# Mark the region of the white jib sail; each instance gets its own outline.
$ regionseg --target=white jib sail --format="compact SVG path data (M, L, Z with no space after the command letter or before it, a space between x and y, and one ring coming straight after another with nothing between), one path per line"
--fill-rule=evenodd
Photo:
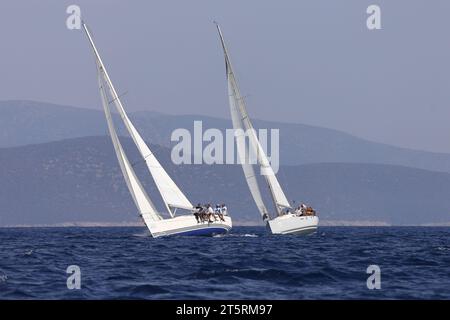
M232 118L233 127L235 131L235 138L237 145L237 149L240 160L248 186L256 204L259 211L263 217L269 213L263 201L259 187L256 175L252 164L250 164L246 156L250 154L247 146L245 140L245 134L240 115L237 109L236 103L236 99L234 93L230 80L228 80L228 88L230 109Z
M103 72L100 66L97 63L98 77L98 82L102 103L107 121L109 131L112 141L118 160L121 169L128 188L137 207L146 225L152 221L157 221L162 219L157 212L154 206L137 177L126 155L118 138L111 116L106 92L102 80Z
M114 103L130 135L135 143L151 174L167 208L171 216L173 216L172 208L192 209L193 207L191 203L167 173L156 158L142 138L128 117L125 111L118 95L111 81L99 54L96 48L87 26L83 24L85 30L91 43L98 62L102 68L105 80L107 84Z
M291 207L278 181L267 157L257 137L256 133L248 116L245 105L237 84L223 37L220 27L217 24L217 27L224 52L229 90L230 99L229 100L231 109L238 113L241 121L245 130L249 136L249 142L254 151L257 155L257 159L263 174L267 182L278 213L280 212L280 207L290 208ZM261 197L260 192L253 192L249 182L250 189L259 208L258 202ZM235 122L233 119L233 126ZM256 194L256 199L254 194Z

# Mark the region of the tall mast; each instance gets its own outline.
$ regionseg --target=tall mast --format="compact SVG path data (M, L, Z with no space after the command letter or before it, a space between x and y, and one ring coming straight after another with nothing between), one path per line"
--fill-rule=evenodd
M233 110L233 104L237 106L237 109L240 114L240 119L249 136L250 144L256 153L258 162L260 166L269 189L277 214L279 215L283 207L287 208L291 207L272 169L258 138L248 115L243 97L241 96L236 78L232 66L222 32L219 25L215 23L219 34L225 58L226 69L229 88L231 87L230 104ZM252 192L256 202L255 193L257 192Z

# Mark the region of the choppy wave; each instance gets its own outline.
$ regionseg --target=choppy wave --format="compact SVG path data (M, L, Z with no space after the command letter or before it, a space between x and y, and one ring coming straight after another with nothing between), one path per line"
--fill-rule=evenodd
M259 235L251 233L240 234L236 233L232 233L228 234L220 234L213 236L218 238L223 237L259 237Z
M265 228L236 227L231 234L211 238L195 237L151 238L144 228L72 228L0 229L0 299L381 299L450 299L449 275L450 271L450 230L446 228L417 228L323 227L311 237L267 235ZM367 277L367 266L376 264L381 268L382 290L368 290L366 285ZM68 290L66 281L69 276L66 269L70 265L78 265L81 271L81 290Z

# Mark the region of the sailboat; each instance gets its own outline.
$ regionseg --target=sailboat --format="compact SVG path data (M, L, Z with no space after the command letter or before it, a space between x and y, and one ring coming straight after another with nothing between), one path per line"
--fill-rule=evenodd
M92 48L96 61L98 81L101 99L107 122L109 132L119 164L128 188L143 220L153 237L157 237L173 235L203 235L210 236L227 233L232 227L231 217L224 215L221 220L214 216L214 221L207 219L198 219L193 215L194 207L181 190L175 183L161 165L130 120L114 87L93 40L91 33L83 21L83 27ZM158 212L142 185L125 153L117 134L112 118L110 107L111 103L115 106L128 132L132 138L139 152L141 159L146 165L153 179L162 198L169 216L165 217ZM178 210L186 214L176 214Z
M274 234L309 234L315 232L318 226L319 218L315 215L302 215L290 212L292 208L283 191L266 155L257 136L247 112L243 97L241 95L231 63L226 45L219 25L216 24L224 54L228 87L229 102L238 153L247 183L253 198L259 211L269 230ZM274 217L270 214L263 200L256 175L252 164L247 158L251 151L256 155L256 159L270 191L275 210ZM251 149L246 145L246 136L248 136L249 145ZM289 209L289 213L282 212Z

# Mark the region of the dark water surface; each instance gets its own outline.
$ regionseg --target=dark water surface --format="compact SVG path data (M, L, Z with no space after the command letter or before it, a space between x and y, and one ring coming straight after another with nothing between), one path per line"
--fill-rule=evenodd
M154 239L148 236L144 228L22 228L0 229L0 299L251 299L432 299L450 299L450 228L393 227L322 227L312 236L274 236L266 234L265 229L256 227L235 227L230 235L212 238L192 237L179 237ZM366 268L373 263L381 268L381 290L368 290L366 283L368 276ZM78 265L81 270L81 290L68 290L66 283L68 275L65 271L69 265Z

